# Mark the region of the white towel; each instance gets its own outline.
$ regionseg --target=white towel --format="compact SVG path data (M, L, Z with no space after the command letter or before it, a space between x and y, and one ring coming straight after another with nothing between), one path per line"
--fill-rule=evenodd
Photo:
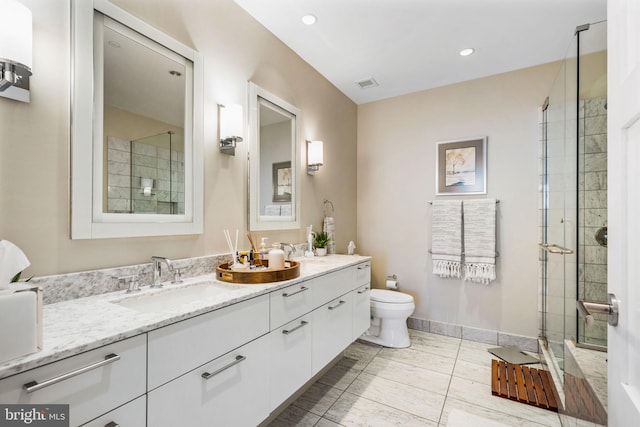
M496 200L492 199L464 200L463 209L464 237L464 280L488 284L496 278L495 262L496 258Z
M462 236L462 203L458 200L433 201L432 214L432 251L433 273L445 278L461 278Z

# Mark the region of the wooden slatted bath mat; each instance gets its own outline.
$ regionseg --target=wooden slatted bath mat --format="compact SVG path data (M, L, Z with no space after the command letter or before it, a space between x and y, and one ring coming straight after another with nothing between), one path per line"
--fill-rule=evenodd
M504 362L492 359L492 394L501 397L513 400L556 412L558 412L558 407L559 397L551 377L549 371L536 369L521 365Z

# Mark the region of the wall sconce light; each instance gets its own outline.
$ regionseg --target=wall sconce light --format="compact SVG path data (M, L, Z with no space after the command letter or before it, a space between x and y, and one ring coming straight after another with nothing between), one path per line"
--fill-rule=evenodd
M314 175L319 169L323 164L323 141L307 141L307 173L310 175Z
M220 135L220 144L219 148L222 153L230 155L235 155L235 150L237 142L243 141L244 128L243 123L243 115L242 106L237 104L232 104L230 105L219 105L219 115L220 119L219 123Z
M28 77L32 75L31 69L32 65L32 12L25 6L16 0L4 0L0 17L0 63L0 93L5 92L9 87L20 85L28 87ZM4 93L3 96L15 98Z

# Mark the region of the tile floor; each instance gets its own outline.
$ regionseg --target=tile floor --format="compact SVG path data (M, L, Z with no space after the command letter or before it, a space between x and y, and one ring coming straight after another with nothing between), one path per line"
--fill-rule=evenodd
M418 331L410 330L412 345L406 349L390 349L359 341L349 347L340 361L272 422L269 427L312 426L324 427L347 426L447 426L451 427L512 426L560 426L558 414L491 395L491 354L487 351L492 345ZM539 364L529 366L539 368Z

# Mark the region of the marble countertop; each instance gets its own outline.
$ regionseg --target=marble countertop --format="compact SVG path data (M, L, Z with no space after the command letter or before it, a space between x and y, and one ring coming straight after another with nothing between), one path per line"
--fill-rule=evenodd
M369 256L330 255L325 257L305 258L294 259L301 262L299 277L291 280L267 284L241 285L218 281L213 273L187 279L180 285L165 284L163 288L153 290L145 285L140 293L130 294L121 291L75 299L43 306L43 348L39 352L0 363L0 379L49 363L137 335L177 322L271 292L275 290L369 260ZM206 297L191 301L183 301L167 307L163 307L160 311L144 312L122 306L117 303L128 298L138 298L154 294L166 293L205 282L214 283L222 291Z

